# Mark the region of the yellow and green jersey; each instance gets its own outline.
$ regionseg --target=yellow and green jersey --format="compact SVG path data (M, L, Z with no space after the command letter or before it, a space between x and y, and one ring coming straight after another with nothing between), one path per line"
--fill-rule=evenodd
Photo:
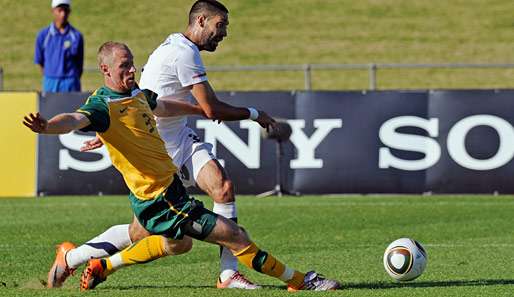
M140 200L150 200L164 193L173 181L173 177L177 170L167 152L164 144L157 131L152 111L156 106L156 94L148 90L141 90L137 88L127 93L118 93L104 86L94 92L77 112L84 114L92 123L81 131L93 131L97 132L102 141L106 146L113 164L122 175L130 191Z

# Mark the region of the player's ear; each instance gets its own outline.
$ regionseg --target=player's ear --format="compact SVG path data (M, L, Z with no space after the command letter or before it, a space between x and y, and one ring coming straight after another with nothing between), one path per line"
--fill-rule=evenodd
M100 64L99 67L102 74L105 75L110 76L109 69L108 65L104 64Z
M201 14L199 15L198 15L197 19L198 23L200 26L201 27L205 27L206 19L205 15Z

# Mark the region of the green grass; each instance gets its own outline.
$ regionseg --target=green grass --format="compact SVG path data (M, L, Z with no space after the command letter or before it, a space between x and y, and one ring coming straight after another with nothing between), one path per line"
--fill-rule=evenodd
M224 0L231 11L229 35L215 54L204 54L205 65L301 64L308 63L506 63L514 61L512 48L514 37L512 14L514 2L509 0L454 0L450 1L400 0L366 0L362 1L344 0L244 0ZM157 0L147 1L125 0L98 1L76 0L73 5L72 23L84 33L86 42L86 67L95 67L95 52L101 43L112 39L127 42L134 51L137 65L143 65L149 54L169 33L184 30L188 10L193 0ZM50 23L49 0L0 0L2 26L0 26L0 65L5 71L5 88L9 90L34 90L40 88L40 75L32 62L34 38L39 29ZM399 70L379 72L378 85L381 89L402 88L514 88L513 70ZM211 73L211 80L216 90L286 90L303 88L302 73L250 73L241 74ZM313 85L314 89L362 89L368 86L365 71L315 71ZM99 74L87 73L83 80L83 88L91 90L102 84Z
M292 266L302 270L315 269L329 276L343 281L344 291L329 293L299 293L300 296L511 296L514 288L514 238L512 230L512 214L514 210L514 196L439 196L433 197L411 196L358 196L330 197L310 196L299 198L268 198L240 197L238 203L240 220L258 244ZM218 269L217 248L197 241L192 251L186 255L161 259L151 263L124 269L113 275L95 291L84 294L78 293L78 276L71 277L63 289L53 290L44 289L41 283L53 259L53 245L61 241L69 240L79 243L83 242L114 224L129 222L131 218L128 201L123 197L64 197L39 199L0 199L0 295L6 296L164 296L239 296L243 293L238 291L222 291L213 288ZM428 268L418 280L403 284L394 283L385 273L382 266L382 253L390 241L405 236L414 238L425 244L429 257ZM262 291L244 292L246 296L289 296L280 282L242 268L251 279L266 286ZM209 207L210 201L203 199Z

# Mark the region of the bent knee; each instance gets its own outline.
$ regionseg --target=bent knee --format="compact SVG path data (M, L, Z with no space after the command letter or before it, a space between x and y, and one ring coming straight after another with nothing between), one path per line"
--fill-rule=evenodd
M217 203L230 203L235 201L234 192L234 186L231 180L228 179L223 181L219 187L213 191L212 196L213 200Z
M140 240L150 235L151 235L147 230L143 228L139 222L132 222L129 226L129 235L132 242L135 242Z
M188 252L192 249L193 244L191 238L186 236L184 239L180 240L173 240L169 239L166 243L165 248L167 255L177 255L184 254Z
M234 241L241 248L243 248L247 246L251 243L249 236L245 229L239 226L236 226L238 227L232 229L231 232L230 236Z

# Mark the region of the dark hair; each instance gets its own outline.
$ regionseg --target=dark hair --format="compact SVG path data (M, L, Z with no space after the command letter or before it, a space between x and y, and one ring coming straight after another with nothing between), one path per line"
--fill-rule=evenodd
M205 13L209 16L215 15L221 13L227 13L229 12L227 8L221 3L219 1L213 0L197 0L192 6L190 11L189 14L189 25L193 24L196 16L201 13Z

